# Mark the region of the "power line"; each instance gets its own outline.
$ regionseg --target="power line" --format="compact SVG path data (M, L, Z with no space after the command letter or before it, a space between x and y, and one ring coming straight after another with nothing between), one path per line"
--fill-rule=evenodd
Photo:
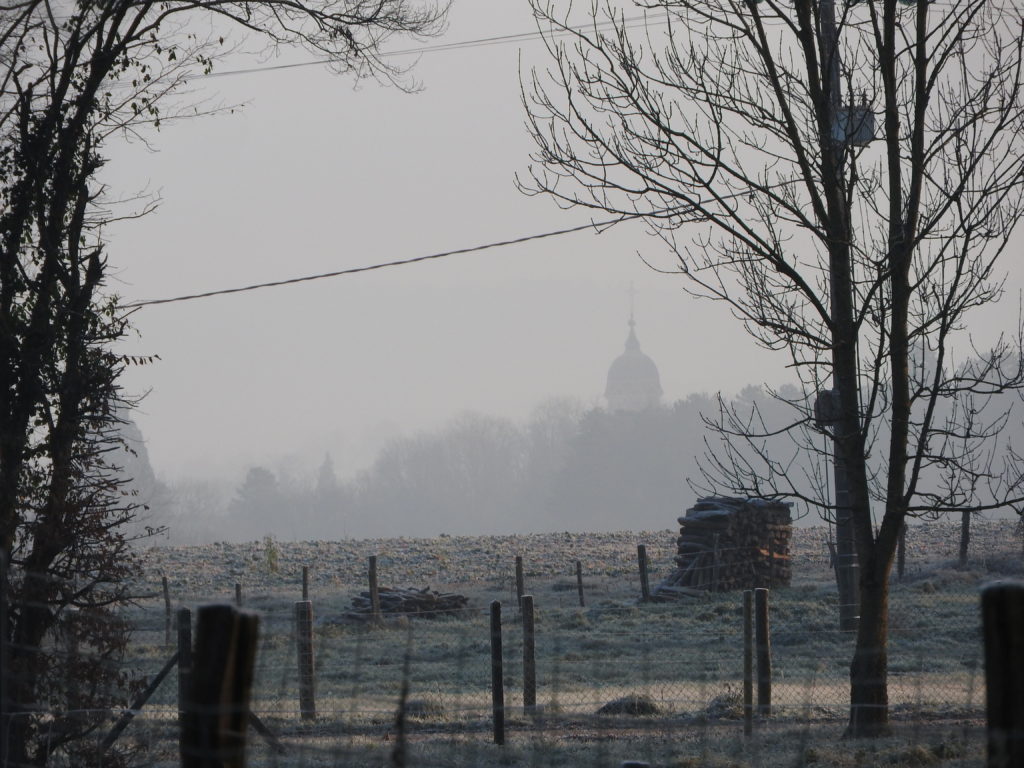
M622 213L614 218L551 231L526 235L510 239L404 259L298 277L164 298L143 300L122 304L121 309L136 309L148 306L181 302L320 280L403 266L514 245L578 232L592 229L599 233L617 224L627 221L646 218L651 214L637 213ZM674 207L663 212L671 214L694 209L712 200L698 200L688 204ZM800 183L800 179L778 182L766 186L759 191L767 191ZM749 194L748 190L716 196L715 201L744 197Z
M600 231L626 220L641 218L640 213L598 222L593 222L568 228L523 236L516 238L405 259L298 277L164 298L137 301L121 305L122 309L137 309L147 306L174 303L257 290L356 274L389 268L402 266L513 245L582 231L590 229Z
M381 52L381 57L390 57L452 51L543 39L546 34L539 31L533 31L473 39L449 43L441 43ZM329 64L333 61L329 57L285 64L260 66L213 72L198 76L204 79L284 70ZM595 22L554 31L553 36L557 37L564 36L587 29L601 29L622 24L622 28L632 28L641 23L665 23L643 16L636 16L617 20Z

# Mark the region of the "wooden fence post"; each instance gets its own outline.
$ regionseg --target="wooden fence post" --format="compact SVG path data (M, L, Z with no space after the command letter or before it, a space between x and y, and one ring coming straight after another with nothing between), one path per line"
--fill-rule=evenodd
M242 588L240 583L235 583L235 602L237 607L241 607L242 603Z
M1004 582L990 585L984 589L981 595L986 684L988 732L988 768L1010 768L1024 765L1024 656L1020 653L1024 644L1024 582Z
M517 555L515 559L515 569L516 595L518 610L522 611L522 601L525 588L524 579L523 560L522 556Z
M371 610L371 621L375 624L381 623L381 610L379 592L377 568L377 555L369 556L368 569L368 575Z
M194 668L185 709L185 725L182 736L182 768L242 768L245 763L245 742L249 719L249 704L258 636L258 616L225 604L203 606L198 610L195 649L193 657Z
M753 647L752 614L753 592L747 589L743 594L743 697L744 731L745 736L750 736L752 732L753 706Z
M585 607L584 593L581 561L577 560L575 564L576 572L577 587L580 607Z
M492 694L493 738L495 744L503 745L505 740L504 715L504 686L502 662L502 646L501 605L500 601L493 601L490 605L491 680Z
M534 600L532 595L524 595L522 599L523 621L523 707L525 715L533 715L536 711L536 667L535 644Z
M168 578L162 575L162 586L165 608L165 647L170 646L171 642L172 612Z
M958 557L958 569L964 569L967 567L971 529L971 518L972 512L968 510L961 511L961 528Z
M645 544L639 544L637 548L638 562L641 586L641 598L642 602L650 602L650 593L648 573L648 564Z
M305 601L309 600L309 571L308 566L302 566L302 600Z
M757 707L759 717L769 717L771 713L772 681L772 665L769 623L769 589L760 588L755 591L755 627L757 682Z
M313 634L313 614L311 600L295 602L297 660L298 668L300 712L303 720L316 720Z

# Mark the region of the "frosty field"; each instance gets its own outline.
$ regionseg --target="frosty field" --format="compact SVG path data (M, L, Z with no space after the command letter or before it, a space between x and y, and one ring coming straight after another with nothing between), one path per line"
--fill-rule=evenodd
M260 614L260 640L252 709L285 746L280 754L250 728L250 766L407 765L517 765L616 766L628 758L662 766L727 766L982 765L984 752L984 680L978 609L978 587L989 580L1022 574L1020 542L1011 523L980 522L974 530L969 568L955 569L956 528L939 522L910 531L905 577L892 583L889 688L895 735L864 744L840 740L845 722L852 637L837 630L837 599L822 528L794 531L794 584L769 592L773 679L771 716L759 718L749 739L743 733L741 592L726 593L665 603L640 604L635 544L646 543L655 585L671 568L675 537L670 532L288 543L265 540L249 544L150 550L136 621L133 664L152 675L174 651L166 642L161 577L166 574L174 607L233 600L239 583L244 606ZM378 555L381 586L429 586L471 598L465 616L430 619L387 616L381 626L345 617L354 596L366 588L366 557ZM171 674L123 736L143 749L150 765L176 765L177 690ZM301 595L301 567L307 566L315 621L316 719L300 715L293 610ZM523 556L526 590L536 601L537 711L525 713L522 706L522 626L516 606L513 569L516 554ZM502 601L507 743L492 743L489 603ZM601 706L632 696L652 705L650 714L598 714ZM403 681L409 679L405 727L395 727ZM574 561L583 563L585 607L578 606Z

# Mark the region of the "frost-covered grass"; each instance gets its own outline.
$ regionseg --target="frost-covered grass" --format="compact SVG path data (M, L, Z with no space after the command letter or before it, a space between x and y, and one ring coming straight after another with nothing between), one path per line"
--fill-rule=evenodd
M891 590L890 686L894 737L865 743L841 741L848 700L848 671L854 638L837 630L837 594L825 561L805 557L791 587L771 591L773 716L759 721L751 738L743 737L741 593L720 594L670 603L638 604L636 575L612 568L586 577L586 607L579 608L570 566L560 572L528 571L527 588L536 601L537 711L529 716L522 709L522 631L507 572L442 587L471 597L466 616L431 620L392 618L379 627L343 619L359 583L319 584L314 592L317 720L300 719L292 614L296 593L294 580L264 575L257 589L243 587L246 605L261 614L261 635L252 708L288 745L288 755L276 757L252 731L250 766L387 765L400 737L394 722L408 656L409 712L406 729L407 765L516 765L617 766L626 758L663 766L858 766L983 765L984 688L977 591L985 579L1021 572L1019 558L1012 552L959 571L940 558L915 568ZM175 697L172 675L126 738L146 739L153 764L173 765ZM507 744L501 748L492 743L488 604L502 601ZM162 602L151 600L138 609L137 661L153 671L172 650L163 647ZM658 713L641 717L596 715L608 701L636 694L654 702ZM195 604L219 595L195 595L184 603Z

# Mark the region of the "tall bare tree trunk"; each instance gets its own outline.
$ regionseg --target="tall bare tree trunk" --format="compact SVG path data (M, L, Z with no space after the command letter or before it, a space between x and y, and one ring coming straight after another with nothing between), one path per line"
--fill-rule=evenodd
M887 680L888 596L888 568L882 566L882 558L871 558L870 562L861 561L860 582L860 616L854 656L850 669L851 687L851 699L850 720L845 736L858 738L885 735L889 730Z

